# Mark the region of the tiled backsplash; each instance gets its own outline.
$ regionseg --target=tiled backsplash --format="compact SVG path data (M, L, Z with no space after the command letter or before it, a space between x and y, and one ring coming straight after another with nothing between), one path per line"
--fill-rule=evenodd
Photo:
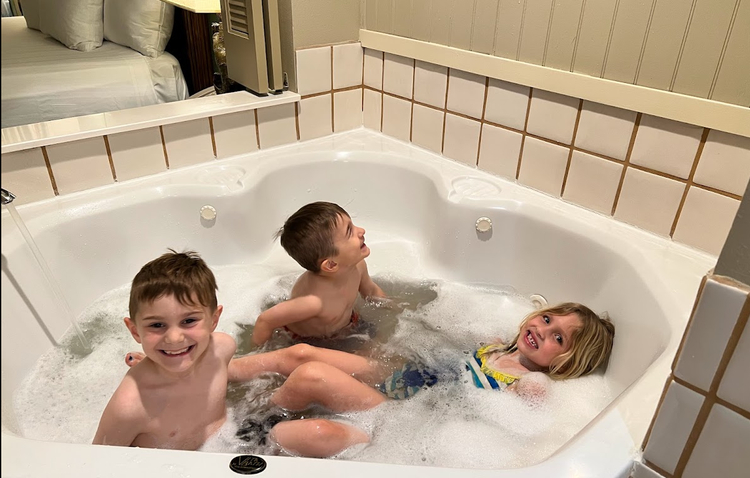
M750 334L747 324L750 313L750 287L721 276L708 275L698 294L694 309L660 404L645 442L644 464L665 478L744 477L750 467L750 456L747 452L747 446L750 441L750 382L747 378L747 367L750 362Z

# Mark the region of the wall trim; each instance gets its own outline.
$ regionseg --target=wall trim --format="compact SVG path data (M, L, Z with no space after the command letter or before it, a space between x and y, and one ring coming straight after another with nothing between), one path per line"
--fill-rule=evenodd
M750 108L696 97L559 70L489 55L368 30L360 29L360 41L363 47L398 55L527 86L612 106L740 135L750 138Z

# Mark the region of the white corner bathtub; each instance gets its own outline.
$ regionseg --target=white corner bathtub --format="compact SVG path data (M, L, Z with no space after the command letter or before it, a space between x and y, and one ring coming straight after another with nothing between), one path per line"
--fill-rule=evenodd
M397 239L409 244L409 252L401 254L376 253L367 261L372 273L418 267L426 277L465 282L512 284L521 294L542 293L552 303L571 299L610 313L618 327L614 351L604 376L615 400L546 461L526 468L499 470L467 470L269 456L267 469L259 476L359 477L405 476L454 477L579 477L604 478L627 477L652 417L703 275L713 266L714 257L474 169L363 129L322 139L200 165L21 206L18 210L41 249L75 316L104 293L130 281L141 266L171 247L197 249L211 266L264 262L279 245L270 239L286 217L303 204L320 199L337 202L354 215L356 223L366 228L370 245ZM2 477L237 477L228 466L233 454L98 446L30 440L21 435L12 405L13 394L41 354L50 349L69 327L30 252L6 210L2 214L2 432ZM483 215L493 222L491 237L479 237L474 222ZM212 205L219 214L213 222L199 217L203 205Z

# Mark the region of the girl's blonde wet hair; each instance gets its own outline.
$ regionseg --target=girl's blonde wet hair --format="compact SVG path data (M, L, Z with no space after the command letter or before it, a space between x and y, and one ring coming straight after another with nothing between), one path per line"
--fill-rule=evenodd
M614 325L608 317L601 317L582 304L568 302L535 311L526 316L519 327L519 332L511 343L506 347L498 346L498 350L503 350L507 353L516 351L521 332L533 317L546 314L563 316L575 313L581 322L581 326L574 329L571 336L571 345L570 349L553 360L547 372L550 378L557 380L575 378L586 375L594 371L608 360L612 349L615 330Z

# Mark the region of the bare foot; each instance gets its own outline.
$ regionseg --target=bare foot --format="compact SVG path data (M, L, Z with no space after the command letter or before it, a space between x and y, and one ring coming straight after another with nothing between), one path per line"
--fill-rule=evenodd
M145 358L145 354L138 352L131 352L127 354L126 353L125 362L129 367L132 367L137 364Z

